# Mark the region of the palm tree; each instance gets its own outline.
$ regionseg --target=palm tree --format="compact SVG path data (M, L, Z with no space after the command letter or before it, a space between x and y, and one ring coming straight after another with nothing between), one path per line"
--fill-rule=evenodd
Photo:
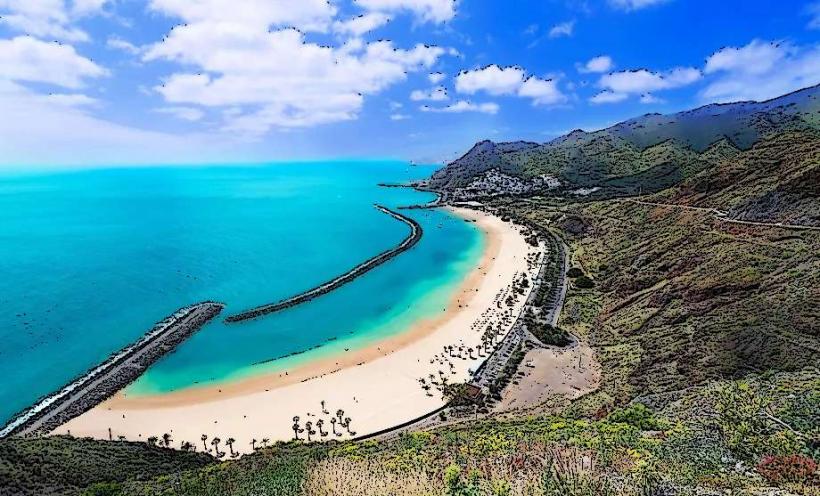
M321 400L321 407L322 413L326 414L330 413L326 410L325 404L326 406L326 404L325 400Z
M224 453L220 453L219 448L218 446L221 441L222 440L218 437L214 437L210 443L214 446L215 456L219 458L224 455Z
M118 441L123 442L126 440L126 436L122 435L119 435L118 437Z
M323 431L324 419L320 419L316 421L316 425L319 431L321 437L325 437L329 434L327 432Z
M294 431L294 436L296 441L300 440L299 435L299 433L303 431L304 430L300 429L299 422L300 419L298 415L293 417L293 423L294 421L292 428Z
M164 433L162 437L164 445L167 447L170 447L170 443L173 441L172 436L168 433Z
M268 443L269 443L269 439L267 438L263 438L261 442L262 442L263 447L267 447Z
M194 447L191 442L185 441L181 443L181 449L184 451L194 451Z
M316 432L312 429L313 425L311 421L307 421L305 425L305 429L307 433L307 440L308 442L312 441L310 436Z
M350 426L351 418L349 417L345 417L344 422L342 425L348 432L348 433L352 435L351 431L350 430Z
M108 435L109 441L113 441L112 430L109 426L108 431Z
M255 451L256 451L256 443L257 441L254 437L251 442L252 450Z
M158 438L155 436L150 436L149 438L148 436L147 442L150 446L154 446L157 444Z
M342 409L338 409L336 413L336 415L338 418L340 423L342 423L342 419L344 415L344 410Z
M334 435L339 436L342 434L337 433L335 427L336 427L337 419L336 417L332 417L330 420L330 421L332 425L332 431Z
M206 442L208 438L209 437L205 434L202 434L201 436L201 440L203 443L205 453L209 451Z
M235 439L231 437L226 440L226 444L230 447L229 448L232 458L234 455L233 444L235 443Z

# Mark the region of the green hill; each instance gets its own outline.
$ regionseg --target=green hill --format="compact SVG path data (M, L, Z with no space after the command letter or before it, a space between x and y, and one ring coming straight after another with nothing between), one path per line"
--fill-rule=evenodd
M708 105L700 108L671 115L649 114L617 124L609 128L593 132L577 130L544 144L520 142L506 143L480 142L462 157L435 173L425 185L430 188L452 193L469 185L472 180L493 169L516 177L530 179L543 175L553 176L562 183L561 191L597 187L611 190L610 194L631 194L656 191L670 186L711 165L714 152L703 154L720 141L721 156L750 148L762 138L787 131L820 128L820 87L815 86L765 102L746 102Z

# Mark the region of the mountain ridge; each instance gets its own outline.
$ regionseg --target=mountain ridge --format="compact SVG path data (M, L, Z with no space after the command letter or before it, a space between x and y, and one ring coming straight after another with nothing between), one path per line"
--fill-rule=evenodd
M724 139L740 150L747 150L763 138L780 132L820 128L820 84L761 102L715 103L672 114L648 113L597 131L588 132L578 129L542 144L522 141L496 143L488 140L480 141L462 156L435 173L423 186L458 196L458 190L467 186L475 179L494 169L502 173L525 180L547 175L554 177L562 184L561 192L577 188L605 187L609 181L651 171L654 167L675 165L671 160L638 160L646 150L665 142L681 151L701 153L709 149L711 145Z

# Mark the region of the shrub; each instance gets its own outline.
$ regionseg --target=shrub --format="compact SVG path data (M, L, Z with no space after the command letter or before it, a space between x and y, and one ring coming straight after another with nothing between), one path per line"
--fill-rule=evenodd
M85 489L82 494L84 496L116 496L121 494L121 485L116 482L99 482L91 485Z
M562 347L570 344L571 340L569 334L563 329L539 322L532 322L527 325L528 330L540 341L544 344Z
M757 466L757 472L772 483L790 482L802 482L811 478L817 472L817 463L811 458L797 454L785 456L767 456L762 459Z
M586 289L593 288L595 285L593 281L587 275L582 275L575 280L575 286L581 289Z
M640 403L634 403L622 408L616 409L606 417L611 422L628 424L642 430L662 430L660 423L655 417L652 410Z
M567 272L567 276L571 278L576 278L580 277L584 275L583 271L580 268L576 267L571 267Z

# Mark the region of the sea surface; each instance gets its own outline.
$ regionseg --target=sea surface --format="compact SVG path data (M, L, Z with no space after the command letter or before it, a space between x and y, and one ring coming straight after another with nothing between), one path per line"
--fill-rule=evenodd
M478 264L485 240L475 226L440 210L406 210L425 228L422 240L410 250L340 289L298 307L249 322L225 325L220 318L247 308L283 299L323 282L400 242L409 232L407 226L373 208L375 202L391 207L429 202L434 196L408 189L378 187L379 182L401 182L429 176L435 168L388 161L333 161L304 163L280 163L254 166L158 167L28 174L0 172L0 423L104 360L108 355L138 339L156 323L182 306L204 300L218 300L228 305L223 314L149 369L128 391L131 395L156 394L231 380L258 373L286 369L299 362L367 344L377 339L405 331L416 321L439 314L469 271Z

